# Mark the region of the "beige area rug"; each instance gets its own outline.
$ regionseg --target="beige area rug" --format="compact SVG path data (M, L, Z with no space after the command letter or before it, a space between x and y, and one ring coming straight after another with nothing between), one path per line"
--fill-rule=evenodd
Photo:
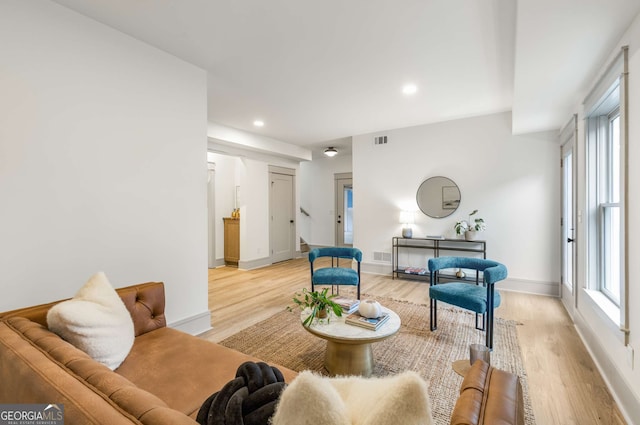
M409 370L415 371L430 383L430 395L435 424L447 425L458 395L462 378L452 370L452 361L469 358L469 343L484 343L484 333L475 329L475 314L440 304L438 308L438 330L432 333L429 329L429 309L427 305L421 305L378 297L366 297L367 299L376 298L383 305L395 311L402 320L401 330L395 336L373 345L375 364L374 375L383 376ZM276 363L296 371L311 370L326 374L323 364L326 341L312 335L301 327L298 311L283 311L222 341L223 345L262 359L268 363ZM525 422L530 425L535 424L528 391L527 381L516 331L516 322L495 318L494 349L491 355L492 366L518 374L522 381L525 403Z

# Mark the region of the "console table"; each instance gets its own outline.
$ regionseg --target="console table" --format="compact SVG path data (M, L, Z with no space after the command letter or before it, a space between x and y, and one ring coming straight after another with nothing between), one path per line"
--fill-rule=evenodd
M414 277L423 277L429 280L426 257L439 257L445 255L455 255L455 252L475 253L486 259L486 241L480 240L469 241L462 239L414 238L392 237L392 279L409 276ZM424 267L417 268L409 267L401 267L398 260L399 252L404 251L410 252L413 250L427 250L427 255L425 255Z

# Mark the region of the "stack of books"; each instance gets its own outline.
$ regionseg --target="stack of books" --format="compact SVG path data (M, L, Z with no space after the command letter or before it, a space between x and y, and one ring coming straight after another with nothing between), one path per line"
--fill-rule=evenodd
M341 306L344 314L350 314L357 310L359 306L360 302L359 300L340 296L337 296L332 299L332 301Z
M348 324L358 326L372 330L376 330L386 322L390 317L388 313L384 312L377 318L368 318L361 316L359 313L355 312L345 318L345 323Z

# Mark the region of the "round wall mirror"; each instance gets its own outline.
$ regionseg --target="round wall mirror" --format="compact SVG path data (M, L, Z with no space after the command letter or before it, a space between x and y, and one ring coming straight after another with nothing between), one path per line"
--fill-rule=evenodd
M421 211L428 216L434 218L443 218L448 216L455 212L459 206L461 198L460 190L456 184L451 179L441 176L436 176L428 179L423 182L418 189L416 197L417 203Z

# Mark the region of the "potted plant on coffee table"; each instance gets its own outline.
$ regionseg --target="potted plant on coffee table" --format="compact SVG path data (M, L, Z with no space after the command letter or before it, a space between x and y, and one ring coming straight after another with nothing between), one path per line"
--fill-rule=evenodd
M336 316L341 317L342 315L342 307L332 300L336 295L328 295L329 288L327 287L319 291L310 291L304 288L293 297L293 302L302 310L308 309L310 312L309 316L303 321L303 326L310 326L313 322L314 318L327 318L329 321L329 311L332 311Z

